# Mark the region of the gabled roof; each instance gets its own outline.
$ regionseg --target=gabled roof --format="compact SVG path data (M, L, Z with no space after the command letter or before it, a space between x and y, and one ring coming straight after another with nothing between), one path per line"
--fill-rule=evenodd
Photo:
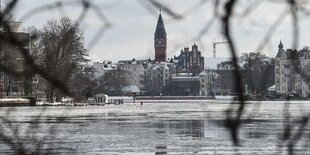
M104 63L106 62L101 63L97 62L95 62L93 63L93 67L95 70L95 78L98 78L104 75L105 73L105 72L109 71L116 70L117 66L115 64L109 63Z

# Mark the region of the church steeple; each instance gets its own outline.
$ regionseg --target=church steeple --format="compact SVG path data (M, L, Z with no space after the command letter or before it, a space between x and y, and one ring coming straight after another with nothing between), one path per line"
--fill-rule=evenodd
M154 36L154 40L155 56L155 62L166 62L166 56L167 40L167 36L163 20L161 14L161 9L160 11L156 27Z

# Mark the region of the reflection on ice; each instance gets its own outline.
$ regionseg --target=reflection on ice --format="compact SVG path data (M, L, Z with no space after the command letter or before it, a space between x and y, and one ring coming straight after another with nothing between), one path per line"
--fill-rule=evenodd
M155 155L160 155L167 154L167 146L163 146L159 145L160 146L156 146L155 148L156 152L155 150Z
M239 134L241 141L241 147L233 147L226 128L223 127L225 117L223 111L230 105L227 103L203 103L193 101L189 103L147 103L142 106L133 104L127 104L116 106L112 105L100 107L95 106L85 107L50 107L46 109L42 109L42 107L20 107L7 113L5 108L0 111L0 116L10 121L10 123L1 119L2 134L11 134L11 127L19 127L19 137L11 137L22 143L28 144L26 149L34 149L32 143L37 142L30 139L25 135L26 127L35 123L36 127L33 134L38 139L43 139L43 144L41 149L50 149L52 153L61 154L94 154L173 154L232 154L236 151L242 154L251 154L255 153L264 154L281 154L286 151L287 143L283 143L279 141L280 137L283 133L284 125L282 103L261 103L260 109L255 111L251 110L255 106L247 105L249 110L245 114ZM303 114L310 112L310 104L305 104L295 103L291 105L290 112L292 119L300 119ZM295 150L297 154L305 154L309 153L310 144L308 136L302 136L295 146ZM10 154L15 149L4 143L4 141L0 141L0 152ZM303 135L310 135L310 129L308 124ZM54 136L48 135L47 130L53 128ZM249 118L249 111L253 117Z

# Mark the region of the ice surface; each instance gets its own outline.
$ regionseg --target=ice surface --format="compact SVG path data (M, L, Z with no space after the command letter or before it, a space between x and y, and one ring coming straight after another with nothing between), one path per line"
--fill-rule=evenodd
M58 154L147 154L229 154L237 152L244 154L286 154L285 152L287 143L283 143L278 139L283 132L284 122L283 108L286 103L281 101L273 102L249 102L246 105L246 111L243 116L244 122L239 133L241 140L241 147L233 147L228 130L223 126L225 117L225 110L230 107L237 108L238 104L232 104L228 101L207 101L197 100L195 101L145 101L142 107L139 102L119 105L92 106L78 107L29 107L1 108L0 112L1 122L1 133L10 138L14 144L21 144L29 151L33 151L40 139L42 144L39 148L42 152L49 151ZM310 102L293 101L288 103L289 107L290 120L297 120L310 113ZM309 154L309 138L303 135L296 145L295 150L298 154ZM0 151L6 154L14 152L14 148L9 144L5 142L2 137ZM309 125L305 127L304 135L310 134L310 128ZM18 134L14 134L14 129L17 129ZM278 147L283 144L284 147Z

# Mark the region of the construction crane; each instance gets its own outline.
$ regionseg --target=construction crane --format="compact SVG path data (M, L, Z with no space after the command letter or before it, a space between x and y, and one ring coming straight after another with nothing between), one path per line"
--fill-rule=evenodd
M213 58L216 58L216 45L218 44L222 44L231 43L227 41L217 42L213 41Z

